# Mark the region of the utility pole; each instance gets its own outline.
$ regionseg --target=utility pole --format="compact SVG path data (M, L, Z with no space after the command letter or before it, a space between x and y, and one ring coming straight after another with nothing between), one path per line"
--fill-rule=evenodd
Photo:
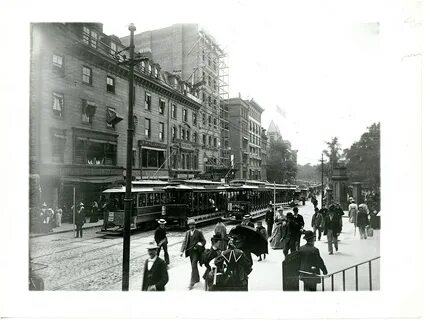
M323 208L324 189L324 164L323 153L322 151L321 162L321 208Z
M122 281L122 291L129 291L129 272L130 250L130 220L132 212L132 196L131 192L132 182L132 160L133 138L134 127L133 122L134 87L134 32L136 29L133 23L129 24L130 40L129 52L130 56L129 63L129 87L128 110L127 148L126 177L126 187L124 203L124 223L123 246L123 258Z

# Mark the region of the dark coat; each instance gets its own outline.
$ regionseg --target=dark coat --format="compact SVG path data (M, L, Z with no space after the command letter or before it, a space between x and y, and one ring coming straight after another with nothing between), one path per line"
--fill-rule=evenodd
M164 228L159 227L155 230L154 237L155 241L158 245L163 239L166 239L166 229Z
M186 233L182 244L181 251L185 253L185 257L186 257L190 256L192 252L197 252L195 253L201 254L203 253L206 242L206 241L202 232L202 231L195 229L194 232L193 236L190 235L190 230L186 231ZM198 245L198 243L201 243L201 246Z
M269 208L267 212L266 211L266 215L265 220L267 224L273 224L274 222L274 214L273 209Z
M291 220L290 219L289 228L290 236L295 239L298 239L301 235L301 230L304 226L304 220L302 216L298 214L297 217L293 216Z
M333 230L332 231L333 234L337 234L341 232L342 229L341 220L339 216L340 215L334 214L332 220L330 214L327 214L324 221L324 229L326 233L328 229L329 230Z
M75 223L77 226L81 226L84 225L86 217L85 210L85 208L84 207L80 207L76 212L75 219Z
M313 214L311 224L312 227L321 228L323 227L323 218L322 214L317 212Z
M221 254L221 250L217 248L218 249L214 249L212 246L210 249L205 250L204 255L203 261L206 268L206 270L203 276L204 279L206 279L208 275L208 274L211 270L209 263Z
M260 227L256 227L256 232L260 234L267 240L268 238L267 232L265 228L262 226Z
M252 265L250 261L246 255L239 249L229 249L221 253L214 261L218 268L223 274L220 278L217 284L217 290L228 291L244 291L248 290L248 276L252 270Z
M165 291L165 286L168 282L169 278L168 277L168 273L166 263L161 258L157 257L150 270L148 270L148 260L145 261L144 272L143 276L142 291L147 291L148 286L155 285L156 287L156 291Z
M368 216L366 212L363 208L360 208L357 214L356 225L361 228L366 226L369 225L369 220Z
M320 274L320 269L325 274L327 274L327 270L322 258L321 258L319 250L312 244L308 243L305 245L300 247L299 251L300 261L300 269L298 270L316 274ZM308 281L317 282L318 279L308 279L308 275L303 277L301 273L301 280Z

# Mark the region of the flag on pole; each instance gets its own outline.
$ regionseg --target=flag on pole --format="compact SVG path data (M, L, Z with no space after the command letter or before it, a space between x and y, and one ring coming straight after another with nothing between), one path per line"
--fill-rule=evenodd
M278 105L276 105L276 112L283 117L286 118L286 112Z

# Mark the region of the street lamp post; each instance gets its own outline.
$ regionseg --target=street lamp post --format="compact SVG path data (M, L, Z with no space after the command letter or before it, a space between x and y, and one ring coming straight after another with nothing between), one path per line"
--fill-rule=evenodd
M134 32L136 29L133 23L129 24L130 40L129 52L130 56L129 61L129 87L128 110L127 148L126 177L126 187L124 203L124 223L123 246L123 258L122 281L122 291L129 291L129 272L130 250L130 223L132 211L132 196L131 192L132 180L132 160L133 138L134 127L133 122L134 87L133 83L134 81Z

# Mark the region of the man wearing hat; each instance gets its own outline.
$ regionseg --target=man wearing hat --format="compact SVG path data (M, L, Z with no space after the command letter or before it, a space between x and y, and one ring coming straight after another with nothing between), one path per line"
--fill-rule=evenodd
M215 233L211 239L211 248L206 250L205 249L203 260L204 266L205 264L206 269L204 273L203 278L205 281L205 287L207 291L211 291L212 289L213 283L213 279L214 275L211 272L212 269L210 265L210 262L220 255L222 251L220 248L220 243L222 239L220 235Z
M304 246L301 246L299 250L300 264L300 273L300 278L304 283L304 291L316 291L316 287L317 283L320 283L320 278L315 276L320 274L321 269L324 275L327 275L327 270L319 251L314 245L315 237L314 232L309 230L304 233L304 238L307 242Z
M267 233L268 237L271 237L272 233L273 225L274 221L274 217L273 206L271 202L270 201L266 214L265 219L267 227Z
M253 228L254 228L254 224L251 220L251 215L249 214L247 214L243 216L243 221L242 219L241 225L249 226Z
M327 237L328 243L328 250L330 255L334 254L333 253L333 244L334 246L336 251L338 251L338 235L340 234L342 227L340 220L341 220L339 216L335 213L335 208L334 206L330 206L328 211L328 215L325 216L324 223L324 233Z
M200 281L200 278L198 268L198 263L201 259L203 254L206 241L202 232L202 231L196 229L196 224L194 219L188 219L188 225L190 229L186 233L182 244L181 251L181 257L184 253L186 257L190 257L192 271L191 272L191 278L189 286L189 290L193 289L194 285Z
M156 221L158 221L159 227L155 230L154 237L156 243L158 247L157 254L159 256L162 247L164 251L164 258L167 265L169 265L170 261L169 260L168 247L167 249L168 240L166 234L166 227L165 229L166 220L164 219L160 219Z
M298 207L294 207L293 210L293 215L292 224L290 224L290 233L291 241L292 239L295 243L295 249L299 251L301 235L303 232L304 224L304 220L302 215L298 214Z
M149 258L145 262L143 278L142 287L142 291L165 291L165 286L169 280L167 268L166 263L162 259L157 256L157 250L158 248L155 242L150 242L147 247Z
M82 227L84 225L85 221L85 210L84 205L81 201L78 206L77 213L75 218L76 230L76 236L77 238L80 237L82 238L83 234Z

